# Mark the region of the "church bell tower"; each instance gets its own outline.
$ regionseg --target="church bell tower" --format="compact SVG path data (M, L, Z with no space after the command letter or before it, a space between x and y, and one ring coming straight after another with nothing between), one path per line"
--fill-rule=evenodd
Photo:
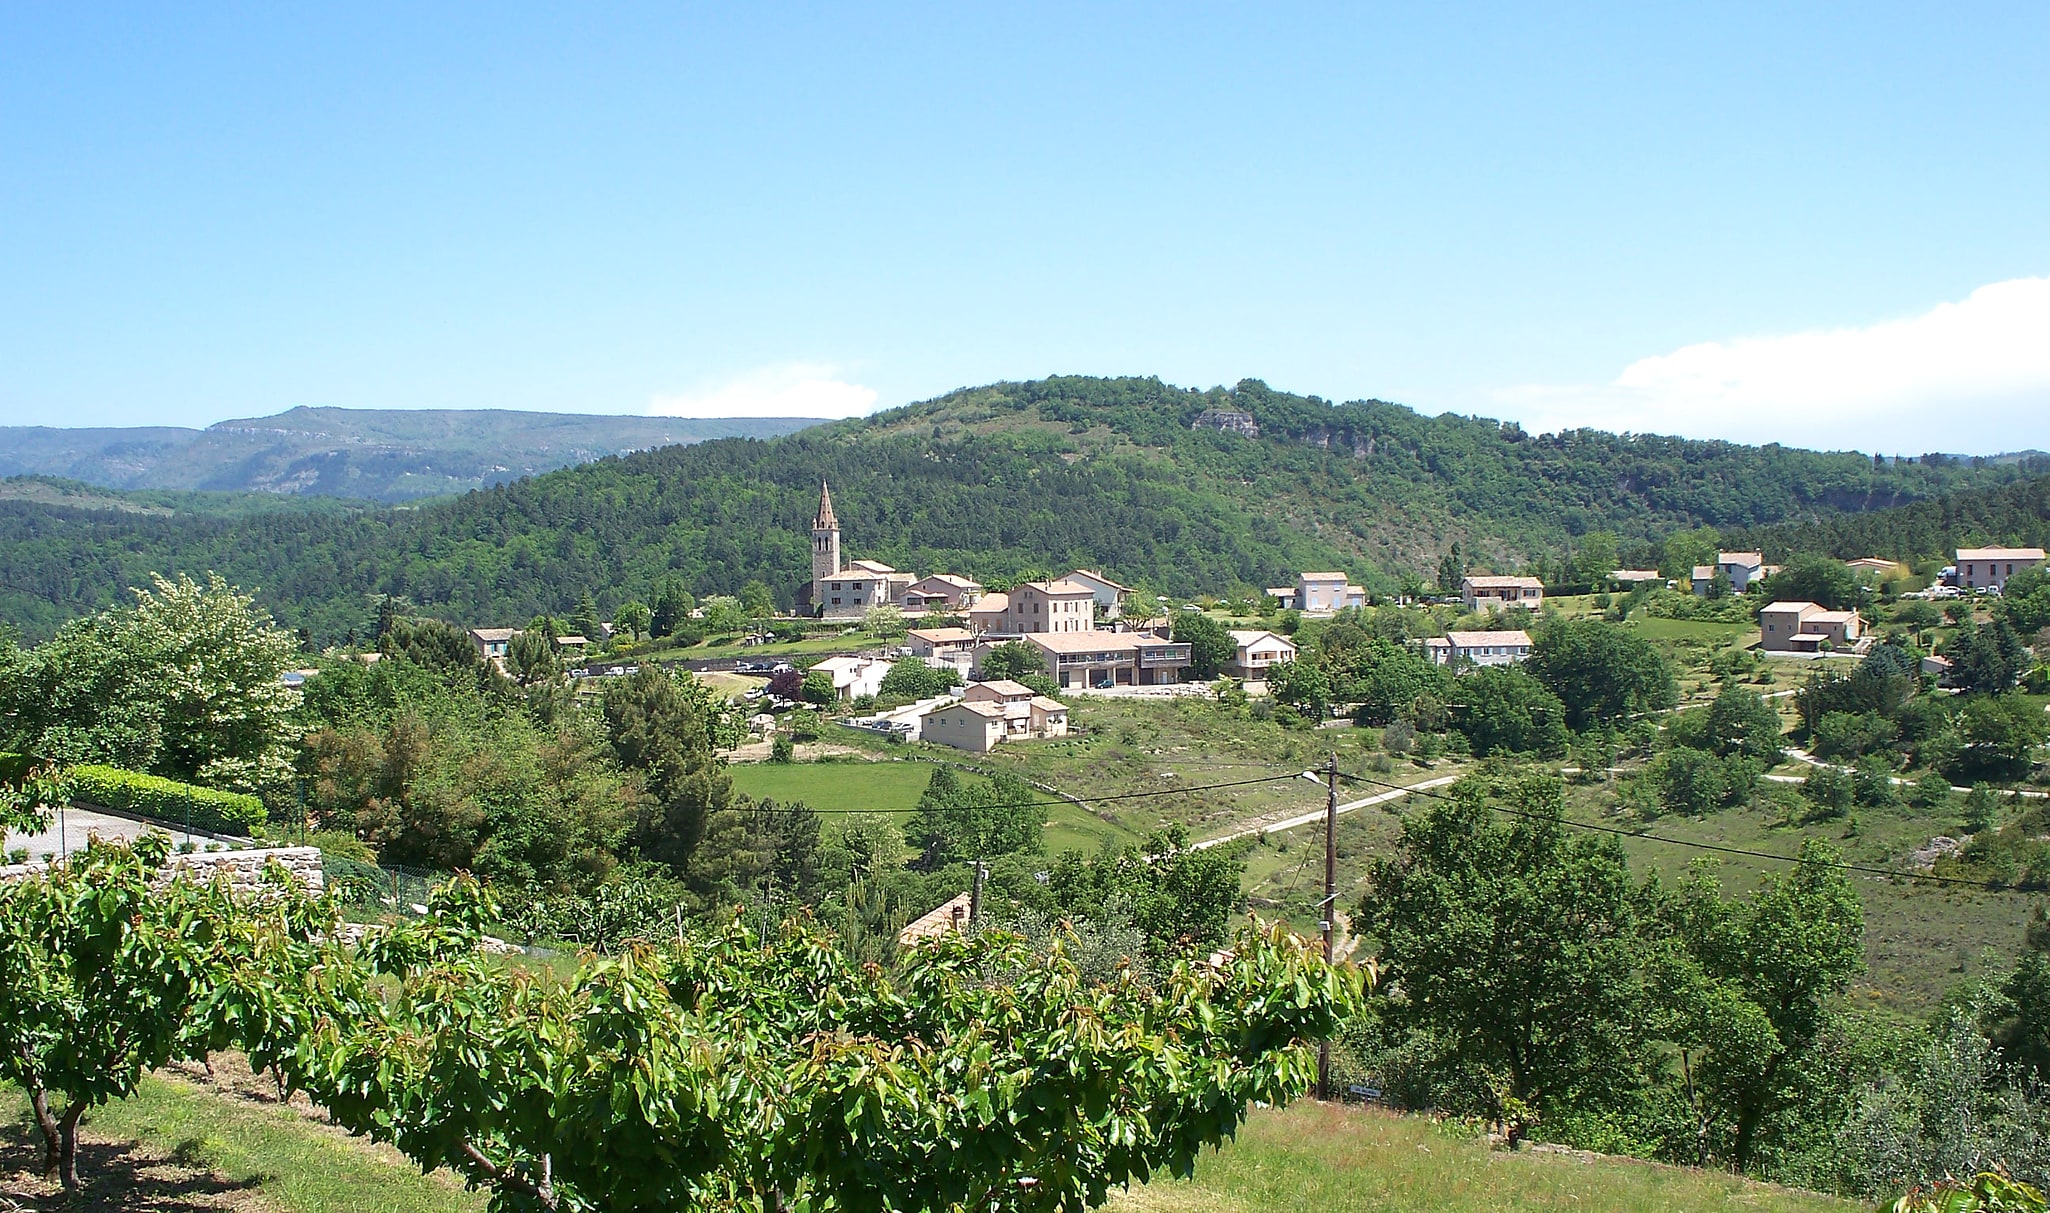
M829 489L822 480L820 503L812 525L812 538L814 602L819 603L824 600L817 597L819 583L838 574L841 570L840 527L834 512Z

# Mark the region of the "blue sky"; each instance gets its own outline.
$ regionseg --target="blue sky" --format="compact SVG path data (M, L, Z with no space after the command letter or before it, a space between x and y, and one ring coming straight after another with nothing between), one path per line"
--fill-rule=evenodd
M1494 6L590 6L128 6L23 3L0 7L0 423L199 424L306 404L637 412L859 412L993 380L1058 373L1147 374L1198 386L1257 376L1289 390L1526 420L1901 452L2050 446L2050 5Z

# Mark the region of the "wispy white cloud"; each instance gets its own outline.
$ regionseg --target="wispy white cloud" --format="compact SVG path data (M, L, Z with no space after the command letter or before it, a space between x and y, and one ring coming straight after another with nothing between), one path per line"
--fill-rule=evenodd
M1497 394L1497 407L1533 430L1552 431L1577 426L1896 453L1936 450L1981 453L2050 446L2050 277L2013 279L1983 286L1961 301L1943 303L1922 314L1861 327L1701 343L1634 362L1605 386L1520 386Z
M650 415L703 418L760 417L844 418L865 414L874 408L879 394L873 389L838 378L839 369L831 365L798 363L759 369L708 383L671 395L658 395L650 401Z

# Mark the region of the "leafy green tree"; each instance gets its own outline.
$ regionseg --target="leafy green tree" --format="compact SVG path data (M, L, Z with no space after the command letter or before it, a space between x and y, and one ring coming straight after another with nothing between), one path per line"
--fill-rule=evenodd
M507 671L514 681L525 688L558 681L563 675L564 668L552 636L544 629L529 628L514 636L508 644L506 659Z
M1458 593L1465 574L1464 563L1460 554L1459 545L1455 543L1440 560L1437 573L1437 590L1442 595Z
M1677 703L1677 685L1668 665L1649 642L1633 633L1597 620L1560 621L1541 628L1535 637L1525 668L1564 703L1567 727L1578 731L1598 723L1615 723L1633 715L1670 708Z
M1831 1019L1831 1004L1864 969L1862 908L1827 844L1810 839L1793 871L1769 880L1757 895L1743 902L1726 899L1710 866L1700 865L1657 914L1666 945L1656 950L1651 970L1664 1035L1681 1048L1687 1093L1703 1130L1704 1151L1740 1171L1750 1170L1764 1149L1801 1130L1809 1077Z
M1311 946L1280 934L1244 933L1217 970L1180 966L1150 986L1126 974L1093 986L1057 951L1038 953L1003 933L953 934L916 947L895 970L858 963L818 929L795 923L766 938L739 927L581 964L564 981L538 982L475 951L489 908L474 886L437 891L429 918L389 929L319 983L280 983L273 993L295 1011L268 1039L282 1069L342 1126L394 1145L428 1170L445 1167L492 1192L494 1208L633 1213L689 1207L950 1210L1023 1200L1025 1208L1089 1209L1125 1182L1162 1169L1186 1175L1200 1150L1232 1133L1253 1101L1281 1103L1304 1091L1314 1071L1311 1042L1357 1008L1358 997Z
M1466 737L1477 757L1501 753L1556 757L1563 754L1567 748L1566 710L1560 699L1534 678L1511 665L1480 668L1459 679L1454 687L1464 700L1463 709L1455 714L1454 727Z
M917 659L903 659L895 662L880 684L878 693L881 697L910 700L931 698L961 684L960 674L952 668L934 668Z
M722 634L738 632L746 629L749 622L745 610L737 598L729 595L716 595L705 599L702 605L704 626L712 634Z
M760 579L753 579L743 586L739 596L742 609L749 619L766 619L777 613L773 592L767 583Z
M930 871L957 862L991 859L1006 854L1041 851L1048 809L1045 795L1008 772L974 783L963 783L948 766L936 766L927 787L904 827L906 841L920 856L921 865Z
M1862 712L1856 713L1832 711L1824 714L1813 731L1812 744L1816 755L1826 758L1846 760L1891 747L1898 737L1898 728L1892 720L1878 712Z
M687 874L693 852L703 838L708 820L732 804L731 780L716 754L718 706L704 687L691 678L677 679L658 667L643 665L634 675L612 681L602 700L602 714L611 748L619 763L642 774L648 798L633 829L632 839L642 856L663 864L679 876Z
M602 618L595 598L589 590L585 589L580 594L570 618L575 631L594 643L601 641L606 634L602 626Z
M1186 671L1188 678L1206 681L1215 677L1235 659L1237 647L1229 632L1222 623L1201 612L1184 611L1177 613L1171 628L1171 640L1191 645L1191 659Z
M1269 692L1275 701L1296 708L1312 720L1323 720L1329 717L1330 701L1330 686L1322 670L1314 664L1298 661L1288 661L1270 667L1266 674Z
M1998 695L2014 688L2030 664L2028 650L2006 618L1998 618L1983 627L1966 618L1950 642L1945 653L1953 664L1947 679L1951 685L1985 694Z
M296 642L247 596L214 575L203 586L182 575L176 582L156 577L150 590L135 590L135 604L68 623L51 641L15 658L12 670L0 669L0 729L14 748L66 764L96 761L181 780L240 790L273 789L290 777L289 715L299 695L280 680L296 657Z
M772 800L741 800L709 816L704 838L691 858L690 882L709 905L759 905L778 917L817 898L820 886L820 815L801 802L780 806Z
M1757 693L1738 687L1727 687L1719 693L1709 711L1707 723L1712 748L1720 755L1737 755L1758 760L1768 767L1778 764L1785 757L1780 741L1781 723L1777 712Z
M1230 922L1243 903L1244 847L1191 848L1185 827L1175 826L1155 833L1139 846L1128 846L1086 858L1076 851L1063 852L1049 873L1048 887L1061 913L1099 922L1122 910L1144 935L1149 954L1157 960L1219 945L1226 939Z
M82 1116L93 1108L134 1093L142 1075L174 1060L202 1055L209 1003L224 986L229 970L250 960L254 937L234 925L238 912L223 887L188 879L156 881L172 846L168 835L151 833L127 847L99 842L46 872L0 886L0 1074L27 1094L32 1121L44 1142L43 1170L70 1191L78 1188L77 1129Z
M22 757L17 761L0 761L0 835L9 832L32 835L48 829L51 812L71 801L71 783L57 770Z
M1028 675L1046 675L1046 663L1041 651L1027 641L1013 640L996 646L982 656L980 667L981 676L987 680L1011 679L1018 680Z
M831 674L822 670L811 670L804 673L800 685L800 697L805 702L821 706L833 703L837 697Z
M2032 767L2034 752L2046 738L2046 715L2032 703L2015 695L1974 696L1961 711L1958 723L1964 746L1945 773L1961 781L1981 779L2011 780L2024 778Z
M2050 912L2038 905L2031 916L2025 935L2025 950L2017 966L2000 985L1999 993L2004 1003L1993 1013L1990 1040L2007 1063L2020 1068L2040 1082L2050 1082Z
M652 610L636 598L622 604L615 613L613 623L616 630L627 633L636 644L646 634L652 619Z
M1334 703L1356 705L1355 720L1362 725L1383 726L1406 714L1422 722L1414 707L1421 697L1443 693L1447 679L1445 672L1403 644L1370 633L1353 622L1338 619L1316 633L1314 647L1301 658L1314 662L1325 671Z
M1719 534L1712 527L1673 532L1665 541L1658 569L1664 577L1674 579L1687 579L1695 566L1714 564L1721 541Z
M863 630L880 639L888 639L904 635L907 625L901 609L889 603L879 603L867 608L863 616Z
M1998 824L2000 805L1999 796L1990 785L1982 781L1974 784L1965 798L1962 821L1967 832L1976 834L1993 828Z
M657 638L667 637L677 632L684 624L695 605L690 595L674 577L665 577L659 585L651 608L650 635Z
M1580 537L1579 549L1573 556L1571 571L1572 580L1577 584L1599 586L1606 582L1618 567L1616 536L1606 532L1591 532Z
M1571 834L1561 824L1563 788L1554 776L1531 774L1502 779L1470 777L1453 786L1451 800L1406 817L1395 854L1374 864L1368 892L1355 907L1356 930L1378 941L1383 984L1397 992L1379 1011L1389 1026L1438 1056L1438 1065L1504 1078L1508 1096L1544 1109L1613 1097L1632 1086L1641 1040L1638 924L1626 862L1614 838ZM1505 819L1492 804L1514 813Z
M1759 769L1757 761L1735 753L1725 756L1686 747L1676 747L1658 755L1645 768L1644 776L1665 811L1698 816L1746 802L1754 788Z
M476 646L465 631L445 621L434 619L415 619L402 617L393 623L380 640L379 654L385 658L402 660L442 674L455 673L474 676L484 662Z
M1777 573L1766 579L1764 591L1768 601L1810 601L1831 610L1849 610L1859 607L1867 595L1856 574L1842 562L1824 556L1807 555L1794 558Z
M1811 769L1801 784L1803 795L1813 804L1813 815L1822 820L1840 819L1848 814L1856 799L1856 788L1850 776L1834 767L1817 766Z
M1915 782L1911 800L1915 807L1926 812L1939 811L1951 801L1952 790L1948 779L1938 771L1931 770Z

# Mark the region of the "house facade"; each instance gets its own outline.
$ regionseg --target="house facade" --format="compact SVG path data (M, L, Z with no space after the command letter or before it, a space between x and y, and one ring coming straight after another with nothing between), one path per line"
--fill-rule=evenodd
M1276 599L1281 608L1296 610L1306 614L1330 614L1346 607L1360 607L1365 605L1367 596L1364 588L1351 583L1349 576L1342 572L1305 572L1299 574L1295 585L1291 587L1275 587L1267 589L1267 595Z
M959 700L926 713L921 728L921 739L974 752L986 752L1007 740L1062 737L1069 731L1067 706L1008 679L968 684Z
M1519 664L1529 657L1532 640L1527 632L1520 630L1496 631L1452 631L1441 637L1426 638L1422 643L1425 654L1438 666L1469 667Z
M1168 685L1179 682L1190 661L1190 645L1162 639L1149 633L1088 632L1036 633L1021 637L1040 651L1048 677L1061 687L1092 688L1107 684L1114 686Z
M883 659L852 656L841 656L826 659L810 667L810 671L824 671L832 677L835 696L842 700L852 700L878 694L883 680L895 663Z
M1479 575L1462 578L1461 595L1464 606L1469 612L1484 609L1499 610L1509 607L1519 606L1535 610L1542 605L1544 594L1543 582L1536 577Z
M933 574L909 583L900 598L899 605L907 612L938 612L953 613L967 610L983 597L984 587L971 579L948 574Z
M512 628L472 628L467 632L471 642L484 660L502 662L508 653L510 642L521 630Z
M1291 640L1268 630L1235 630L1229 632L1235 644L1234 657L1224 671L1229 676L1247 681L1265 681L1270 666L1297 660L1297 647Z
M1691 570L1692 589L1695 594L1705 596L1709 593L1715 577L1719 574L1727 579L1733 593L1743 593L1752 584L1779 571L1779 566L1766 565L1760 552L1719 552L1716 564L1696 566Z
M1001 706L992 703L959 701L933 710L922 718L920 736L923 740L977 753L988 753L1005 739L1005 722Z
M1122 617L1126 602L1132 593L1132 588L1113 581L1092 569L1075 569L1062 576L1059 581L1086 586L1092 591L1097 616L1105 620L1114 620Z
M2014 573L2041 566L2046 558L2043 548L2011 548L1995 546L1991 547L1956 550L1955 563L1958 584L1971 589L2004 589L2007 581Z
M1856 611L1829 611L1815 602L1773 602L1760 609L1761 650L1768 652L1799 652L1848 651L1855 648L1862 635L1862 622Z

